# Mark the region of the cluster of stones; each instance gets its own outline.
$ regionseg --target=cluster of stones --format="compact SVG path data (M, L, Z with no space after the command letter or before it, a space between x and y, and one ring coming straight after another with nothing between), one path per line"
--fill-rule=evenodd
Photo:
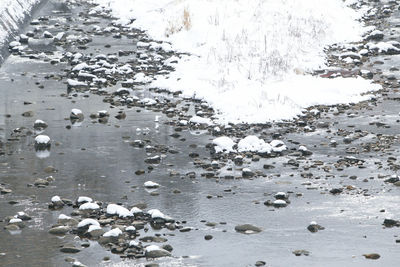
M156 230L165 229L172 231L176 230L185 231L185 227L180 223L165 215L158 210L153 209L146 212L137 207L133 207L129 210L121 205L113 204L107 204L95 201L88 197L80 197L74 202L70 200L54 196L49 204L49 209L54 210L59 210L66 206L72 206L74 209L70 216L62 214L59 216L57 224L53 225L49 232L50 234L59 235L73 234L80 237L83 240L94 240L113 253L117 254L124 258L143 258L141 257L154 258L171 256L172 246L168 244L161 246L155 245L150 243L164 243L169 241L159 233L154 236L142 236L151 228ZM60 249L62 252L71 253L77 253L82 249L68 245Z

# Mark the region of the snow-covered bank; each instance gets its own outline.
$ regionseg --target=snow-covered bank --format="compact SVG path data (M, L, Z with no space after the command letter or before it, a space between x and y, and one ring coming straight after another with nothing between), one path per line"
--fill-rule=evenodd
M103 8L111 9L115 17L119 19L119 23L146 30L152 38L169 42L179 51L189 52L194 56L185 56L173 65L177 70L167 77L159 76L150 86L163 88L173 91L181 91L186 95L206 100L217 110L220 122L248 122L253 123L292 118L300 113L303 108L317 104L331 104L355 102L366 99L361 93L381 88L361 78L324 79L304 74L313 70L326 67L324 48L330 44L358 41L367 30L359 21L366 8L361 7L356 11L347 5L358 0L349 0L344 2L340 0L256 0L252 1L238 0L182 0L178 1L166 0L93 0Z
M29 16L34 7L43 0L1 0L0 3L0 51L6 43L8 38L15 33L25 20L25 18ZM0 61L2 59L0 54Z

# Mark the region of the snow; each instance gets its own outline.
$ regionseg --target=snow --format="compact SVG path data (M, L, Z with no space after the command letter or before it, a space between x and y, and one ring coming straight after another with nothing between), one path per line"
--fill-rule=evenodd
M139 242L135 241L136 240L131 240L129 243L129 247L138 246L139 246Z
M10 220L9 223L12 224L17 223L21 223L22 221L23 220L16 218L14 218Z
M160 210L156 209L152 209L148 211L148 215L149 213L153 219L157 218L161 218L163 219L167 218L167 216L163 214Z
M82 111L79 109L72 109L71 112L73 114L77 116L77 115L82 114Z
M10 34L17 31L21 25L25 18L30 12L34 6L40 2L39 0L1 0L0 3L0 47L4 45L4 43Z
M275 120L290 119L300 114L303 108L319 104L329 105L362 101L371 97L362 93L382 88L360 77L328 79L306 75L314 70L326 67L324 48L330 44L360 41L365 33L370 29L358 21L367 10L363 7L356 10L347 7L355 1L325 0L288 0L284 1L206 0L193 1L189 0L174 1L166 0L92 0L105 8L111 8L113 15L118 19L117 23L146 30L153 39L170 43L173 49L191 54L180 58L175 57L165 64L175 66L175 71L169 75L157 77L149 86L162 88L172 91L182 91L184 96L206 100L218 113L218 123L239 122L257 123Z
M104 237L117 237L122 234L122 232L119 228L115 228L103 234Z
M87 219L83 219L82 221L78 223L77 227L79 228L84 227L88 225L93 225L100 226L99 222L97 220L88 218Z
M133 214L127 209L126 208L119 205L113 204L109 204L106 210L107 214L112 215L117 215L122 218L129 217L133 216Z
M286 150L287 150L287 148L283 141L279 140L274 140L269 144L272 146L272 150L275 152L282 152Z
M371 50L378 50L378 52L386 52L390 50L396 51L400 51L400 49L394 46L392 43L388 42L380 42L376 44L372 43L368 43L366 46Z
M254 152L267 153L271 153L272 149L272 146L264 141L265 140L260 139L256 136L250 135L239 141L238 146L238 151L241 152L248 152L246 151Z
M80 204L79 210L95 210L100 208L100 206L98 204L90 202L86 202L88 203L85 203L81 205Z
M78 196L77 203L88 202L92 202L93 200L92 198L84 196L80 196L79 198Z
M273 203L276 205L285 205L288 203L286 201L282 200L275 200Z
M308 151L308 150L305 146L301 146L297 149L300 151Z
M98 225L90 225L88 229L88 231L89 233L96 230L101 230L102 228Z
M163 250L163 249L156 245L150 245L146 247L145 250L147 252L156 251Z
M212 120L208 118L204 118L199 116L193 116L189 121L189 122L194 124L198 124L213 125L213 124Z
M45 124L47 123L42 120L38 119L36 120L35 120L34 124Z
M134 77L134 81L138 83L147 83L151 81L152 80L151 77L146 76L144 73L137 73Z
M72 87L84 86L88 86L87 85L86 83L71 79L68 79L67 82L68 85Z
M64 214L60 214L58 217L59 220L69 220L73 218Z
M35 142L38 144L48 144L50 142L50 138L46 135L39 135L35 138Z
M136 231L136 228L133 226L129 226L125 228L125 231Z
M149 188L158 188L160 185L159 184L152 181L147 181L144 183L144 187Z
M56 202L61 202L61 198L58 196L53 196L51 199L51 200L53 203Z
M215 145L215 151L216 153L225 152L227 153L232 152L234 151L233 147L235 144L235 142L230 138L226 136L222 136L222 137L215 138L212 143Z
M133 214L141 213L144 212L140 209L136 207L134 207L129 211Z

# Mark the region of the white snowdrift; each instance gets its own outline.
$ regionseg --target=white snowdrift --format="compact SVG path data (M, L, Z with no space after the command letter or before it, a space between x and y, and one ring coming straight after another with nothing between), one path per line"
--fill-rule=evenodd
M381 88L361 78L327 79L302 75L312 70L325 67L324 47L331 44L358 41L366 30L358 20L366 9L360 8L357 12L346 5L358 1L324 0L255 0L251 1L239 0L97 0L93 0L101 5L95 9L101 13L102 8L110 8L120 24L128 25L146 30L152 38L171 42L173 49L189 52L193 55L180 58L177 63L168 63L177 69L168 77L160 76L150 85L174 91L181 90L185 95L207 100L218 112L219 122L245 122L254 123L293 118L300 113L303 108L317 104L331 104L355 102L368 99L361 93Z

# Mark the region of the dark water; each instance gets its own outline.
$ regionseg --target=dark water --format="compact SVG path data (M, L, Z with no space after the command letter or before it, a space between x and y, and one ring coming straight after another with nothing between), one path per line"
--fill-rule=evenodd
M120 108L111 108L98 96L90 94L67 98L59 96L66 92L66 85L61 81L44 78L50 74L63 74L69 67L62 63L54 65L42 61L10 56L0 68L0 139L6 141L13 129L22 126L31 128L35 119L42 119L50 125L44 132L52 139L51 155L41 159L35 153L32 136L21 137L19 141L8 141L6 155L0 157L0 182L8 184L14 193L0 196L0 219L22 210L34 217L21 232L11 233L3 229L4 223L0 223L0 253L5 253L0 259L0 266L71 266L63 260L69 256L58 251L62 244L81 244L81 240L74 240L72 235L60 238L47 233L51 225L55 224L60 213L68 214L72 210L48 211L47 204L54 195L72 199L82 195L106 202L121 202L127 205L144 202L151 208L155 208L195 229L187 233L174 232L168 239L173 248L174 258L154 261L166 266L253 266L258 259L267 262L267 266L397 266L400 262L399 245L395 241L400 229L383 229L382 223L385 217L400 218L399 189L376 178L378 174L397 174L388 168L376 169L374 161L386 161L388 154L368 153L356 156L365 159L367 168L350 167L341 172L336 170L331 172L335 177L326 177L327 173L317 168L312 169L313 174L321 178L309 180L311 185L303 185L308 180L300 176L301 171L284 165L290 157L263 159L257 163L246 162L253 170L263 170L267 177L250 180L207 179L200 176L201 171L194 168L193 160L187 155L192 152L200 153L200 158L210 158L205 146L214 137L189 131L182 131L185 141L169 137L175 129L163 123L169 120L163 114L139 108L123 109L128 117L121 121L114 118ZM383 100L372 110L361 110L356 118L348 118L345 114L321 120L336 121L335 130L354 124L360 129L376 133L396 135L400 126L396 121L399 110L397 101ZM307 145L315 154L303 164L319 160L332 163L344 156L344 143L335 148L320 144L329 141L332 136L323 129L313 133L288 135L283 138L289 147L295 147L288 139ZM148 168L143 159L147 156L144 150L131 147L128 142L137 139L149 139L153 144L162 144L176 148L179 154L168 154L152 172L139 176L135 175L135 170ZM139 266L145 264L145 260L120 262L119 257L108 252L95 242L90 242L91 246L72 256L88 266L110 265L125 266ZM133 41L125 38L119 40L103 36L94 38L87 52L105 53L134 48ZM68 6L61 0L53 0L35 16L50 15L54 9L62 12L52 14L54 20L62 22L69 15L76 19L74 23L79 24L78 13L86 7ZM278 191L293 192L290 205L282 209L273 209L262 204ZM369 190L370 196L354 193L333 196L325 190L343 184ZM54 166L58 171L53 174L55 181L46 188L26 187L37 179L50 175L43 170L48 166ZM81 125L66 129L71 123L68 119L71 108L80 108L87 117ZM245 235L235 232L234 226L244 223L251 223L264 229L260 234ZM88 114L105 109L111 114L108 124L91 123ZM151 196L142 186L148 179L161 184L158 196ZM311 221L316 221L327 228L314 235L305 229ZM170 169L184 174L195 169L198 175L193 179L170 176ZM369 125L372 116L393 126L388 129ZM362 254L375 252L382 256L378 261L365 260ZM311 252L310 256L295 257L291 252L297 249L305 249ZM275 164L276 169L264 171L262 164ZM216 227L206 227L201 220L218 223ZM29 110L35 112L33 117L21 117L22 113ZM398 155L399 145L395 142L390 153ZM111 263L102 263L103 256L111 256ZM240 170L231 163L234 175L240 175ZM215 237L208 242L203 239L207 233ZM360 178L354 181L347 177L355 174ZM148 133L138 132L136 128L149 129ZM138 91L139 95L152 95L148 92ZM376 177L365 183L362 178ZM8 204L11 199L19 202L14 205ZM110 43L112 48L104 48L104 43ZM173 194L173 189L178 189L183 193ZM100 19L104 26L110 21ZM160 122L155 122L155 116L160 116ZM197 144L197 149L191 148L190 144ZM30 101L32 105L24 105L24 101ZM36 81L45 87L40 89ZM303 193L298 198L294 193ZM167 229L160 233L170 233Z

